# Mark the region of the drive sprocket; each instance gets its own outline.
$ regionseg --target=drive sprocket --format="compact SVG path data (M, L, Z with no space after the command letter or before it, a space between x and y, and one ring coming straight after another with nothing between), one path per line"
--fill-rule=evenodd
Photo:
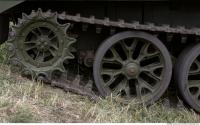
M40 9L37 11L32 11L30 15L22 14L22 19L18 19L18 24L14 26L10 38L7 42L9 54L10 55L9 62L13 65L19 67L24 75L29 75L35 78L49 80L50 82L52 75L51 77L53 71L59 71L64 72L65 69L63 65L64 61L75 58L71 52L73 51L71 46L76 40L72 38L67 35L67 31L70 25L71 24L59 24L57 20L57 13L53 13L50 11L44 12Z

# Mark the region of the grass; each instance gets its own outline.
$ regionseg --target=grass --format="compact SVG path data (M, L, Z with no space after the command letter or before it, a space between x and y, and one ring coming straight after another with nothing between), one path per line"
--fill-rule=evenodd
M154 104L149 107L135 105L131 103L127 105L123 105L117 102L117 97L113 97L111 96L106 99L101 100L97 102L90 101L88 98L70 93L67 93L59 89L40 83L34 82L20 76L21 75L11 73L9 66L2 63L0 66L0 122L26 122L24 123L33 122L58 122L56 123L65 122L117 122L180 122L200 122L200 116L193 111L183 107L178 109L173 108L169 108L163 105L162 100L161 100ZM6 56L2 55L3 51L0 50L0 56L1 62L5 62Z

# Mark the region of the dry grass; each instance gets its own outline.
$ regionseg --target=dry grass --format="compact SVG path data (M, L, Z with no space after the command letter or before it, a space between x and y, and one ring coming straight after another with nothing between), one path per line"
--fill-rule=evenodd
M0 122L200 122L200 116L194 112L184 108L180 109L168 108L164 107L161 103L158 102L153 105L149 107L135 105L133 104L123 105L117 102L117 98L109 97L107 99L101 100L98 102L93 102L89 100L85 97L79 96L71 93L67 93L61 90L56 88L52 88L50 85L46 85L32 81L28 80L10 72L9 67L1 63L0 68ZM1 59L7 59L3 56L0 56ZM0 55L4 52L0 51Z
M20 77L21 76L11 74L8 67L2 65L0 69L0 121L3 122L200 122L200 116L194 112L183 108L181 109L168 108L164 107L160 102L156 103L148 108L144 106L138 106L130 103L129 105L123 105L117 102L117 98L109 97L96 103L89 100L85 97L75 95L71 93L67 93L59 89L50 87L50 85L45 85L28 80Z

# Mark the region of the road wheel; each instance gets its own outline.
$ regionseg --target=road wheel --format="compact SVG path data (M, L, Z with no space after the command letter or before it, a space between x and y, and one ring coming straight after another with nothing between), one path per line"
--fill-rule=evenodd
M93 68L93 72L95 83L102 96L106 96L111 94L117 95L126 103L134 100L137 103L143 103L150 104L160 98L167 88L170 82L172 71L172 64L170 56L168 51L161 41L155 37L149 34L142 32L130 31L119 33L111 37L104 41L97 51L96 54Z
M200 55L200 44L196 44L198 45L193 45L185 49L181 54L177 60L175 67L175 79L179 89L181 95L186 102L190 106L198 112L200 112Z

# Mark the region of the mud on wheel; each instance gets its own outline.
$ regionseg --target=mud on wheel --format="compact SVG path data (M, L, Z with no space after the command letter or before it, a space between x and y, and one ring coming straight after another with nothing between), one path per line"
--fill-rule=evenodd
M179 57L175 66L175 79L179 89L180 93L187 104L189 104L192 108L198 112L200 112L200 44L196 44L190 46L183 51Z
M164 93L168 86L171 78L172 70L172 65L171 61L170 56L165 46L155 37L149 34L141 32L132 31L126 32L119 33L107 39L103 43L99 48L96 54L93 70L94 74L95 83L100 92L104 97L112 93L116 96L116 95L120 95L123 102L127 103L133 100L137 103L143 103L150 104L157 100Z
M37 12L33 11L30 15L22 14L22 19L19 19L18 23L13 29L11 39L7 41L8 48L10 55L10 64L20 67L23 74L32 76L35 78L40 78L48 80L51 80L51 76L53 71L57 70L63 72L64 70L63 62L68 59L74 58L75 57L71 54L70 45L75 42L75 39L70 37L66 34L67 29L69 28L69 24L64 24L62 25L57 22L57 13L51 13L50 11L44 12L39 8Z

